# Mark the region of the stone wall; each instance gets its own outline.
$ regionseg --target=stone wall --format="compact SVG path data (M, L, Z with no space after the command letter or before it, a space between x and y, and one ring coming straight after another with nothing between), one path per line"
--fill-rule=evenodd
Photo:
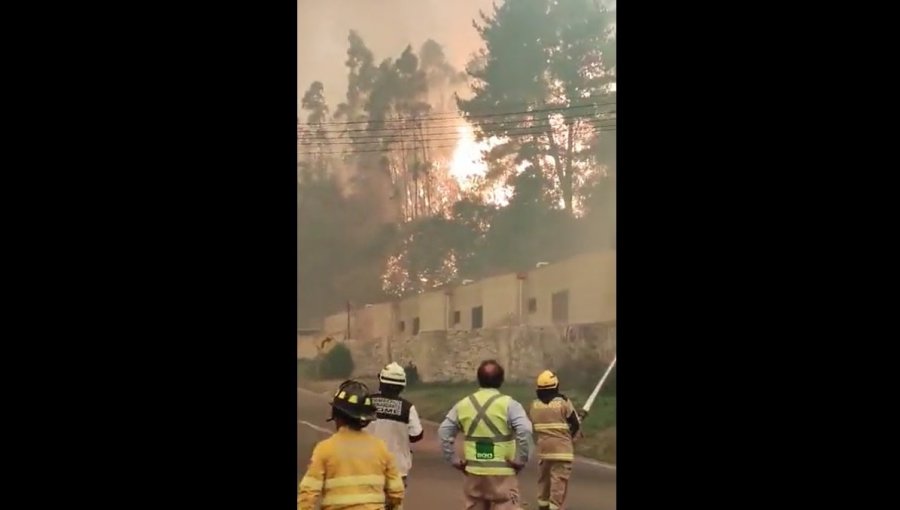
M463 330L435 331L423 332L418 335L375 339L367 341L351 340L345 341L353 354L355 366L354 377L372 377L389 361L395 361L405 366L411 361L417 366L421 378L424 382L441 381L472 381L479 363L486 359L497 359L505 368L507 380L531 380L544 369L557 369L574 360L597 360L609 363L616 354L615 322L603 324L591 324L554 327L532 327L523 325L470 331Z
M342 342L348 347L351 352L354 364L353 377L375 377L387 363L387 357L385 346L385 342L380 339L370 340L362 340L350 339Z

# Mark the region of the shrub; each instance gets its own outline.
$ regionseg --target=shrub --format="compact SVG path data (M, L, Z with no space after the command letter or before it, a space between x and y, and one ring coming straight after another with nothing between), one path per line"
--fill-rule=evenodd
M323 356L319 362L319 369L318 373L319 377L327 379L346 379L350 377L354 369L354 364L350 350L344 344L338 343Z

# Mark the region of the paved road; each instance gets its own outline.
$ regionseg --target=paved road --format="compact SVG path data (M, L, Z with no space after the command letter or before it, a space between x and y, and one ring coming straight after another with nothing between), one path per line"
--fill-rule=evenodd
M409 484L405 507L414 510L459 510L463 508L461 474L447 465L442 459L434 425L425 424L425 439L413 445L413 469L408 478ZM578 461L574 467L565 510L616 510L616 471L610 468ZM333 430L333 425L325 421L329 415L328 400L326 396L298 389L298 450L297 454L298 480L302 477L315 444ZM524 503L522 508L537 509L536 497L538 473L537 460L533 461L520 475L520 489Z

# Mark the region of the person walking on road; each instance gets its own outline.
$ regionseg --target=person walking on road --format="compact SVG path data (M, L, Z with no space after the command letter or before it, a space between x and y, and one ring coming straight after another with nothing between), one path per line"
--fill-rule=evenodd
M502 366L494 360L485 360L478 368L477 375L479 390L458 402L449 412L439 428L439 432L444 458L465 475L464 490L466 510L519 510L518 472L526 465L529 457L532 426L521 404L499 391L504 381L504 372ZM463 432L465 440L464 459L456 459L454 444L458 432Z
M537 377L536 390L537 399L533 401L529 414L535 433L540 462L538 505L539 510L559 510L564 502L571 473L574 456L573 440L580 428L579 416L570 400L559 391L559 380L553 372L546 370Z
M423 428L416 409L414 405L400 396L406 385L407 378L405 369L397 363L393 362L383 368L379 375L379 393L372 396L372 401L377 411L377 420L366 430L384 441L395 460L396 465L406 488L407 478L412 466L412 457L410 444L420 441L423 437Z
M332 409L330 421L335 421L336 433L315 446L308 468L299 485L298 498L298 510L315 510L318 499L322 510L352 509L357 510L368 510L401 509L404 496L404 486L391 455L383 441L363 431L366 426L376 419L376 411L367 388L364 384L350 380L343 383L335 393L331 403Z

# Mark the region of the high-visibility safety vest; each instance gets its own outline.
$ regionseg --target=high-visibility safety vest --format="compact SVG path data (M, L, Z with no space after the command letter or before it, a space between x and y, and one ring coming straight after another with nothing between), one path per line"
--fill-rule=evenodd
M508 408L512 397L502 394L496 389L482 389L457 403L457 418L465 438L465 449L466 471L471 474L489 476L502 476L515 475L515 471L507 464L506 459L513 460L516 452L514 435L508 423Z
M299 485L298 498L298 510L315 510L316 501L320 499L321 510L333 510L351 507L355 510L383 510L387 504L396 509L400 509L404 495L404 484L394 464L394 460L383 441L367 433L343 427L331 437L318 443L314 449L309 466Z
M574 461L574 451L569 420L576 416L574 407L568 399L561 395L546 403L536 399L532 404L529 416L533 424L540 458L544 460Z

